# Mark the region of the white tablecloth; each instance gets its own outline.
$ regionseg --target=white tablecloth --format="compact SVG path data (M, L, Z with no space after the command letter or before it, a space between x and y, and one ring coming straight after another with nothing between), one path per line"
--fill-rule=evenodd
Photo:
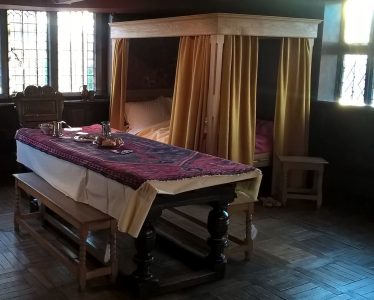
M55 188L73 199L90 205L101 211L110 215L118 220L118 229L131 235L137 237L152 204L157 194L176 194L201 188L223 184L231 182L242 182L237 186L242 200L243 194L250 201L256 201L262 176L260 170L256 169L250 172L237 175L223 175L194 177L181 180L163 181L150 180L144 183L136 190L83 167L55 157L38 150L21 142L17 141L17 161L30 169L43 178Z

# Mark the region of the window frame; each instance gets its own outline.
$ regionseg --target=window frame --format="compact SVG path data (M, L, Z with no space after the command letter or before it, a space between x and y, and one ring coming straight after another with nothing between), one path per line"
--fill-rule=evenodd
M108 65L108 56L109 34L108 24L109 20L109 14L101 13L94 13L95 21L94 35L95 37L95 79L96 85L95 92L97 98L104 98L108 97L107 77ZM48 63L48 84L57 90L58 90L58 55L57 51L58 47L57 26L57 11L47 11L48 27L47 31L48 47L47 55ZM7 17L7 9L0 9L0 58L1 82L2 92L0 95L0 102L4 102L4 100L8 100L12 97L9 92L9 79L8 56L8 40ZM80 99L80 92L74 92L70 93L63 93L66 100L73 100Z
M357 44L347 44L344 40L345 19L344 16L344 8L346 1L344 1L341 7L341 22L338 48L337 51L337 65L336 76L335 89L334 94L336 99L340 99L341 95L341 90L343 83L342 79L343 75L343 67L344 55L351 54L358 54L367 55L367 60L365 81L364 96L364 101L365 105L374 105L373 93L374 83L373 79L374 59L374 15L373 13L371 24L371 30L369 39L369 43L367 45Z

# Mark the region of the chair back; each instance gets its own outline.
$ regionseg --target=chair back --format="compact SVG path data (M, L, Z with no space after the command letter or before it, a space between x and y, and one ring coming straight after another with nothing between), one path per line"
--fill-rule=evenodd
M61 93L58 92L53 88L49 86L42 86L44 87L30 85L25 88L24 92L17 93L13 98L18 115L20 127L36 128L41 123L56 121L62 121L62 114L64 106L64 99Z

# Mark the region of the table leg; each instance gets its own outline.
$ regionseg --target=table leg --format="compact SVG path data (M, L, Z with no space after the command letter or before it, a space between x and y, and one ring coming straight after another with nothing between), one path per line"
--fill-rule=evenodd
M146 294L150 294L159 288L159 280L152 274L151 269L151 265L153 264L154 258L151 252L155 248L156 235L156 231L153 225L154 221L161 215L161 211L157 212L150 212L147 217L138 236L135 241L135 245L137 252L134 257L134 260L138 268L133 272L131 276L133 281L134 281L140 295Z
M208 218L208 222L207 226L210 236L207 241L210 248L210 252L208 256L208 264L212 267L214 271L220 271L224 272L226 262L226 258L224 254L224 250L227 245L227 235L229 220L229 216L227 212L227 204L221 203L213 203L210 205L214 208L210 212Z

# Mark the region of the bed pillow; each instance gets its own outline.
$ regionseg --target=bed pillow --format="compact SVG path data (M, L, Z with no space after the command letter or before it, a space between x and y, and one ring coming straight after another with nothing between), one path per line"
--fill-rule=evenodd
M169 120L171 115L172 99L167 97L162 97L162 96L155 99L156 100L147 101L127 102L125 106L125 111L130 130L142 129L164 121Z
M257 119L256 122L256 135L255 148L255 152L256 154L263 153L268 153L272 152L273 144L273 127L274 125L272 121L269 121Z
M260 119L256 119L256 134L258 134L271 137L273 136L273 129L274 125L273 121L269 121Z

